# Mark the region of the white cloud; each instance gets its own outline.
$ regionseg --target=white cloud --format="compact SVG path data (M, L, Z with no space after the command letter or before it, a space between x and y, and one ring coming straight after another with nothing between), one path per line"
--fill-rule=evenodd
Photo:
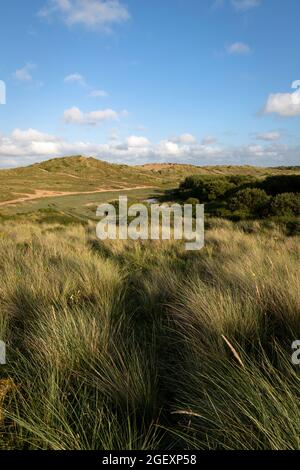
M33 79L31 72L36 68L36 65L32 63L27 63L25 66L20 69L16 70L17 71L13 74L15 79L19 80L20 81L31 82Z
M251 53L251 49L249 45L245 43L241 42L236 42L227 46L226 49L227 53L231 55L247 55Z
M271 114L273 113L283 117L287 117L298 116L300 115L300 89L299 89L291 93L280 93L270 94L264 107L263 113L267 114Z
M0 136L0 162L2 162L2 157L6 158L17 157L22 157L23 160L28 158L37 157L41 158L42 156L56 155L57 151L61 145L63 145L62 141L56 137L39 131L35 129L30 129L26 130L14 129L10 136Z
M214 165L219 164L234 165L249 164L265 166L285 164L290 165L296 165L299 160L300 147L288 147L274 142L258 145L254 144L235 147L223 147L214 145L192 144L184 144L176 143L166 139L156 143L152 143L143 136L130 136L122 141L116 140L110 140L106 143L96 143L81 141L70 142L61 138L33 129L24 130L16 129L9 135L0 135L0 167L11 167L25 165L55 157L78 154L91 156L113 162L133 164L152 162L164 162L187 163L199 165Z
M65 83L77 83L83 86L86 86L86 83L84 78L81 74L77 73L73 73L75 74L71 74L65 77L64 80Z
M126 140L128 147L148 147L150 144L149 140L145 137L141 136L133 136L135 135L128 137Z
M78 107L72 107L72 108L65 110L63 117L65 123L73 124L90 125L95 125L102 122L107 121L115 121L119 120L120 116L124 115L124 112L119 113L111 109L99 110L85 113L81 111Z
M151 143L146 137L133 135L126 138L123 142L119 142L117 133L106 144L98 144L87 142L69 142L57 137L32 129L24 130L16 129L8 136L0 136L0 166L7 166L7 162L11 159L11 165L16 166L14 161L19 161L19 165L54 157L75 154L79 154L90 155L111 161L115 161L133 163L137 163L151 161L183 161L196 163L199 158L219 158L222 154L222 149L216 147L191 144L186 144L176 143L166 139L161 141L156 144Z
M300 87L300 80L297 80L293 81L293 82L291 86L292 89L296 89Z
M283 147L279 147L274 145L272 147L272 145L268 147L261 145L247 145L244 150L249 157L256 157L260 158L269 157L276 157Z
M281 137L281 133L277 131L269 131L271 132L261 133L256 135L256 139L258 140L269 141L276 141L280 140Z
M161 141L159 144L159 148L160 152L162 155L166 155L175 156L180 154L181 150L178 144L174 142L168 141Z
M38 131L38 130L30 128L27 130L21 130L17 128L17 129L13 130L12 135L12 139L17 142L49 142L53 142L57 141L57 137L44 133Z
M263 153L263 149L265 148L261 145L249 145L247 148L248 152L256 156L261 156Z
M47 5L39 12L39 16L45 17L49 17L53 15L58 15L66 24L70 26L78 24L83 25L88 28L93 29L99 28L106 31L110 31L112 25L122 23L126 21L130 18L129 12L125 6L121 4L119 0L48 0Z
M109 96L107 92L103 90L92 90L89 94L90 97L99 98L104 98Z
M208 145L215 144L217 142L217 138L213 136L209 135L205 136L204 137L202 140L202 145Z
M38 142L33 141L31 144L31 150L34 154L43 156L43 155L47 156L48 155L56 155L58 147L59 147L57 143L55 142L42 142L38 141Z
M261 0L231 0L231 2L234 8L238 11L246 11L252 9L261 5Z
M73 74L68 75L64 78L64 82L68 84L72 83L76 83L83 87L87 88L89 91L88 97L98 98L102 98L107 97L109 96L107 92L103 90L99 89L92 89L87 83L85 79L81 74L77 73L73 73Z

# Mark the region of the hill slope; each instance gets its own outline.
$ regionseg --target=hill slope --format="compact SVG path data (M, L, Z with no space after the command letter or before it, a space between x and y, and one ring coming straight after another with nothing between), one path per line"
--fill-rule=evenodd
M29 195L36 197L46 197L51 194L58 195L80 193L91 193L101 191L106 191L147 187L168 188L176 186L185 176L193 174L241 174L254 175L262 177L272 174L284 173L288 174L295 173L300 174L300 167L278 168L262 168L247 166L221 166L201 167L190 165L184 165L168 163L162 164L149 164L138 166L133 166L114 164L92 158L80 156L69 156L71 157L56 158L26 167L0 171L0 202L21 200L24 196L27 200Z
M124 165L120 165L112 164L94 159L95 158L77 157L67 157L54 159L26 167L0 171L0 184L1 188L0 197L0 201L4 201L15 200L23 196L37 193L44 194L48 192L58 193L93 192L100 190L108 190L128 188L133 188L143 186L157 186L161 178L145 170L135 168Z
M179 176L183 177L194 174L209 175L250 175L258 177L263 177L271 175L283 174L300 174L300 166L288 167L258 167L247 165L227 165L205 166L198 166L186 164L164 163L152 163L135 167L137 168L141 168L145 170L150 171L155 174L159 174L165 176Z

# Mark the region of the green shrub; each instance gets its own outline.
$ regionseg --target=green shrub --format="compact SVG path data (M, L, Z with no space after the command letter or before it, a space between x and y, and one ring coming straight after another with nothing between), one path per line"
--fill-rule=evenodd
M273 196L284 193L300 193L300 175L281 175L279 176L271 176L266 178L260 185L261 189L263 189L269 194Z
M271 214L277 216L294 216L292 215L299 216L300 214L300 193L282 193L273 198L271 204Z
M183 190L188 190L191 197L197 198L202 202L208 202L216 200L224 196L226 192L234 188L236 186L225 177L213 176L201 176L197 175L195 176L191 176L186 178L182 184L181 182L180 189Z
M257 215L261 216L266 214L269 206L270 198L265 191L257 188L249 188L238 191L230 200L229 205L230 209L234 211L247 211L251 215Z
M228 177L229 182L232 183L237 186L242 186L250 184L254 184L258 182L257 178L253 177L254 176L242 175L233 175Z

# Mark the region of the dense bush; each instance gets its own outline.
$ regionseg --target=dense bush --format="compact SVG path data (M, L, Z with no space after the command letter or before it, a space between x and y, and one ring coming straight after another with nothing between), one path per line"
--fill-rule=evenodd
M178 196L183 200L194 198L199 199L201 203L206 203L206 213L219 217L226 217L232 220L238 220L250 218L275 217L285 218L287 222L292 221L294 217L299 215L299 205L300 175L287 175L271 176L266 178L262 181L253 176L243 175L220 176L208 175L193 175L185 179L181 184L178 191Z
M278 216L292 216L290 215L299 216L300 214L300 193L282 193L273 198L271 204L271 214Z
M245 175L234 175L228 177L229 182L232 183L236 186L254 185L258 183L258 181L256 177Z
M264 190L253 188L251 189L249 188L238 191L229 201L229 206L232 211L247 211L253 215L262 215L266 214L269 206L270 198Z
M263 189L269 194L273 196L284 193L300 193L300 175L281 175L279 176L271 176L266 178L260 185L261 189Z
M213 201L225 195L229 190L234 188L236 186L225 177L204 176L194 175L186 178L184 182L181 184L180 189L185 190L189 190L190 196L198 198L202 203L205 202Z

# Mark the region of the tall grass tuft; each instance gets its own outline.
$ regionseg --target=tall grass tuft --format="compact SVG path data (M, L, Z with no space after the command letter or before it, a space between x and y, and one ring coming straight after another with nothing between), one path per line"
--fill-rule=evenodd
M49 449L53 450L84 449L296 449L300 447L298 428L300 423L299 384L299 369L291 363L292 341L300 338L299 263L300 259L299 236L288 237L277 225L266 227L256 223L238 224L210 219L204 250L186 253L183 242L135 241L99 242L92 226L4 222L0 228L0 338L7 343L7 366L0 366L0 449Z

